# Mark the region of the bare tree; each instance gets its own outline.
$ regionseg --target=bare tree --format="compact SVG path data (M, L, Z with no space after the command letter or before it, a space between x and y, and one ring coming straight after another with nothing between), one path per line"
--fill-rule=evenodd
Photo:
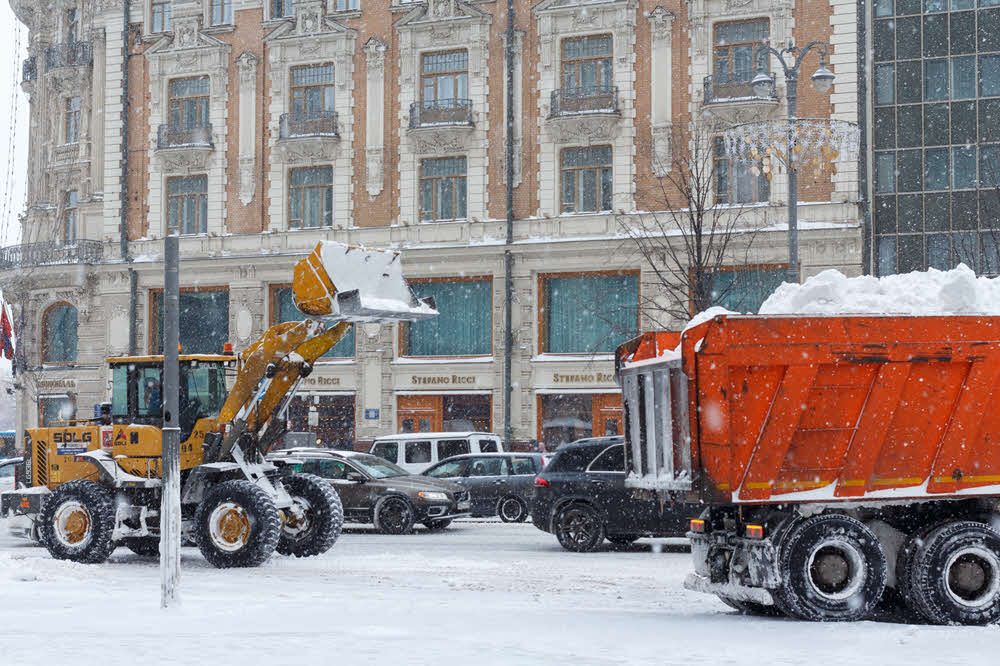
M617 222L629 245L638 253L655 278L659 293L642 293L640 308L656 327L666 328L712 306L732 289L733 282L718 279L724 269L748 264L749 254L757 233L764 226L767 208L755 202L768 199L756 190L767 188L766 174L756 167L752 172L720 152L721 142L718 138L726 127L706 118L684 131L674 131L669 158L647 145L646 156L651 157L656 176L646 191L636 191L640 199L656 202L657 211L617 215Z

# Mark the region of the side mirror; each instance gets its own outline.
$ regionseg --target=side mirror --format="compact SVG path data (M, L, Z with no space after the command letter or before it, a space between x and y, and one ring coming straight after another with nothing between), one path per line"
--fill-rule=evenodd
M362 474L355 471L351 471L346 474L346 480L359 483L363 483L366 481L366 477Z

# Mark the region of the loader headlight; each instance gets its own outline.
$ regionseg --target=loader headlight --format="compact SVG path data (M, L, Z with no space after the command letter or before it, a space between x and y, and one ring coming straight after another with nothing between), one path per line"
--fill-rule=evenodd
M443 492L418 492L418 496L422 498L422 499L435 501L442 500L446 501L448 498L447 494Z

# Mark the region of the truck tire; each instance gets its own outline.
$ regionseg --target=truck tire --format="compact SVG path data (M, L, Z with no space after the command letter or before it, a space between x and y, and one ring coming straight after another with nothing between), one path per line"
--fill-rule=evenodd
M386 534L407 534L412 531L415 520L415 512L409 501L404 497L396 495L388 495L380 499L375 506L373 514L373 521L376 529L380 532Z
M135 554L141 557L148 557L159 558L159 547L160 541L159 537L127 537L120 542Z
M195 537L199 550L209 563L218 568L259 566L269 558L277 546L281 529L279 512L272 498L261 488L247 480L233 480L220 483L209 489L196 511L195 518Z
M605 525L598 511L592 506L581 503L573 503L559 511L554 522L554 531L561 546L565 549L572 552L590 552L594 550L605 540Z
M842 514L822 514L807 519L792 527L781 545L779 560L781 584L773 593L776 603L780 609L791 616L814 621L854 621L866 617L876 605L884 592L887 575L887 565L884 552L875 534L861 522Z
M44 500L39 516L38 523L40 540L54 558L83 563L102 563L109 557L115 547L112 537L114 532L116 516L114 496L108 489L93 481L87 480L73 480L59 486Z
M310 474L294 474L282 480L283 485L303 513L302 519L298 520L289 512L282 512L283 517L281 533L277 547L278 553L300 557L308 557L322 554L331 548L341 533L344 520L342 503L339 496L329 483L317 476Z
M986 625L1000 620L1000 534L985 524L971 521L955 521L940 526L928 534L913 552L909 565L908 597L915 610L932 623L943 624Z

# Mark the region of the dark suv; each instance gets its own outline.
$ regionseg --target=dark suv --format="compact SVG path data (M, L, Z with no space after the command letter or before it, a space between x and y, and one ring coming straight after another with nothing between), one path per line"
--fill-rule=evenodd
M625 488L625 446L623 437L606 437L583 440L562 446L534 482L534 494L531 512L533 523L541 530L555 534L560 544L569 551L588 552L597 549L606 538L615 545L626 545L643 536L680 537L687 531L689 519L701 513L696 505L681 504L661 506L658 501L634 499L631 489Z
M542 471L544 464L543 455L535 453L485 453L454 456L435 465L423 472L424 476L452 481L466 487L471 492L471 512L473 516L499 516L503 522L523 522L529 514L529 501L535 476Z

